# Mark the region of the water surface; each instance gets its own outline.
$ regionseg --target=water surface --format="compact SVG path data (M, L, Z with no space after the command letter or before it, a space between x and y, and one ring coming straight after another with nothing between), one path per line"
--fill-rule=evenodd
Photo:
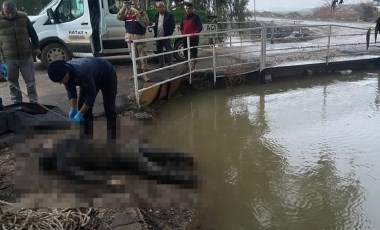
M256 84L230 89L221 89L194 93L193 95L171 100L160 108L159 118L154 127L153 138L156 145L171 146L180 150L191 152L199 164L202 185L200 191L199 223L202 229L380 229L380 214L378 210L380 203L380 140L380 88L379 77L375 74L363 72L354 72L347 76L337 75L316 76L284 79L263 85Z

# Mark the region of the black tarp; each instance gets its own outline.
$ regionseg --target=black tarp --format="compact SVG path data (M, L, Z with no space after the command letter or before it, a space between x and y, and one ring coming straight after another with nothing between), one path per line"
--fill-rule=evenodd
M44 105L47 109L35 103L19 103L15 104L4 106L4 110L0 111L0 148L4 143L9 141L6 134L19 134L23 133L29 129L42 124L46 126L46 124L54 126L54 124L66 121L65 115L63 111L59 108L55 106L48 105ZM55 113L57 113L63 116L60 116Z

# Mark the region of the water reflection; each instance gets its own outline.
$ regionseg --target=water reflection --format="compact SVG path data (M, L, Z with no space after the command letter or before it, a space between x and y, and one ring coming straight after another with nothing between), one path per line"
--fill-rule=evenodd
M204 180L201 191L202 203L199 216L201 229L364 229L373 228L380 224L375 211L380 200L375 194L380 188L376 182L380 177L380 158L376 152L379 147L380 118L379 110L371 106L379 96L380 85L377 77L369 77L364 73L350 76L321 76L312 78L284 80L266 85L252 85L230 91L226 90L218 90L200 93L168 103L162 108L159 121L156 125L154 139L157 145L170 145L196 154Z

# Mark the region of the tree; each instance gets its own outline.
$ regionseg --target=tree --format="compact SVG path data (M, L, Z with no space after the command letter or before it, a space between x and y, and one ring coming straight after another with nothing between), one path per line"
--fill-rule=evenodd
M194 5L195 9L200 9L205 10L212 15L213 15L217 16L219 21L245 21L245 20L249 14L247 10L246 10L249 0L206 0L202 1L192 1ZM175 0L174 0L171 2L179 2ZM216 10L215 8L215 3L217 8ZM188 1L190 0L185 0Z
M17 6L18 10L26 12L29 15L33 15L38 13L42 8L48 4L51 0L32 0L34 1L28 0L14 0Z

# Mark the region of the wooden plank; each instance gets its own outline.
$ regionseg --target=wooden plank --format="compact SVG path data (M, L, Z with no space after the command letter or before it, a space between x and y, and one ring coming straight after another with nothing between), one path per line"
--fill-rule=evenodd
M140 93L139 101L141 105L146 106L151 104L157 97L158 91L159 93L160 85L158 85L151 88ZM142 88L146 88L155 84L157 83L146 82L145 84L144 82L144 87Z
M162 84L160 90L159 94L158 99L166 99L168 96L168 91L170 83L169 82L167 83Z
M170 82L170 89L168 94L168 98L169 97L173 96L175 92L176 92L182 83L185 79L185 77L181 77L181 78L176 79Z

